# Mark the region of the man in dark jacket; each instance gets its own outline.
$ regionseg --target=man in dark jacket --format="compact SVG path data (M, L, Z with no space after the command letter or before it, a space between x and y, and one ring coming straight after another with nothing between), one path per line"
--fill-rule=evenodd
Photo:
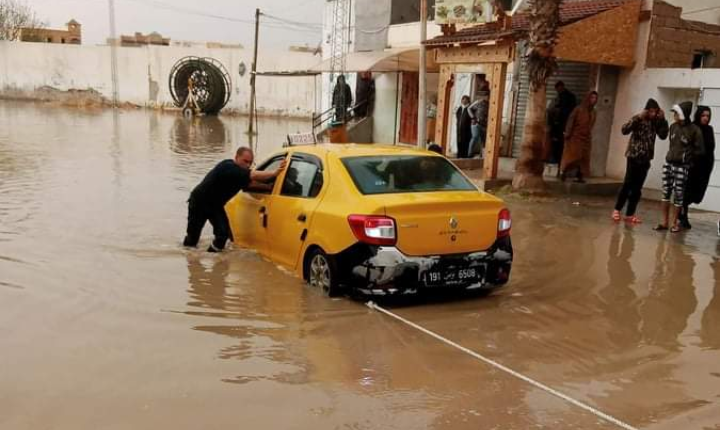
M548 111L547 119L548 121L550 141L551 145L548 163L557 164L561 160L564 147L564 133L568 119L577 105L577 100L575 95L566 88L563 81L558 81L555 86L557 92L557 96L553 101Z
M364 72L359 75L356 86L356 98L357 106L355 109L355 115L360 118L364 118L372 114L375 95L375 84L371 72Z
M345 123L348 119L348 110L352 105L353 101L351 87L346 83L344 75L339 75L336 81L336 84L333 90L333 106L335 109L335 121Z
M649 99L643 111L635 116L621 128L623 135L631 135L625 155L627 159L626 173L623 185L619 193L612 216L615 221L620 221L623 208L627 202L626 221L633 223L639 223L640 219L635 215L637 207L642 195L642 190L654 157L655 143L657 137L663 140L668 138L669 126L664 113L658 104L654 99Z
M661 207L662 214L661 221L654 229L658 231L668 230L670 223L671 201L674 194L674 205L671 231L674 233L679 232L683 229L678 222L680 211L684 204L685 191L690 162L695 159L702 156L704 152L702 130L690 121L693 106L693 102L684 102L679 105L673 106L674 117L675 121L670 128L669 135L670 139L669 148L663 168L663 197Z
M458 158L469 158L470 144L472 138L472 116L470 112L470 97L466 95L461 97L461 105L456 112L456 118Z
M690 204L698 204L702 202L708 187L715 163L715 133L713 128L710 124L712 113L710 108L705 106L698 106L695 116L694 123L702 131L704 147L704 155L696 158L691 163L686 186L686 190L683 208L680 215L680 220L681 226L685 229L689 229L692 227L688 218Z
M188 217L187 232L183 245L187 247L196 247L199 241L202 230L207 220L213 225L214 239L207 252L218 252L224 249L226 242L231 236L230 225L224 208L225 204L241 190L256 189L268 189L267 182L276 178L285 166L284 161L276 171L264 171L250 170L254 160L254 155L251 149L246 147L242 147L237 150L234 159L224 160L217 164L193 190L188 201Z

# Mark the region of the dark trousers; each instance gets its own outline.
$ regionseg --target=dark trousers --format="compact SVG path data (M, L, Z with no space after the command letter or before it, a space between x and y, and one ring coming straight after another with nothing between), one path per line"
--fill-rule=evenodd
M232 234L227 216L223 206L209 206L191 199L188 203L188 219L186 236L183 245L189 247L196 247L199 241L201 233L206 221L209 221L213 228L214 239L209 251L219 251L224 249L227 240L232 238Z
M465 138L461 139L459 138L457 142L458 152L457 158L469 158L470 154L469 155L470 147L470 140L472 139L467 139Z
M621 211L627 202L626 216L634 216L639 202L642 196L642 190L650 168L650 162L638 162L631 158L628 158L626 172L623 185L619 193L615 209Z

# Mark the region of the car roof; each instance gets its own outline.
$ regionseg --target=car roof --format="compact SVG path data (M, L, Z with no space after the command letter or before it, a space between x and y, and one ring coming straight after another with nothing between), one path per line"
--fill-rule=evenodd
M319 156L323 156L329 154L333 154L340 158L355 156L399 155L419 155L440 156L439 154L414 147L382 144L351 144L329 144L307 145L290 147L289 150L294 153L305 153Z

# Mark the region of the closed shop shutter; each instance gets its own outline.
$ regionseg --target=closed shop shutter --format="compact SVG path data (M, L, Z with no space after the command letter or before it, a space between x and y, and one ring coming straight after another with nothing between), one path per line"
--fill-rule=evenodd
M590 91L591 81L591 65L587 63L581 63L562 61L558 61L559 68L556 74L549 79L548 86L548 103L556 97L554 86L561 79L565 84L567 89L575 94L579 103L586 94ZM525 61L523 61L520 69L516 116L514 123L513 145L512 156L515 158L519 158L529 94L529 78L527 66Z

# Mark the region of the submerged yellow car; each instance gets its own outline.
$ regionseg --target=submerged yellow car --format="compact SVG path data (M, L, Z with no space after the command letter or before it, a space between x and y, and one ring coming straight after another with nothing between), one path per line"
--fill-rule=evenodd
M294 271L312 286L319 288L327 295L334 295L344 290L376 295L413 293L423 289L461 288L490 290L508 283L513 256L510 234L511 216L501 200L478 190L466 176L444 157L431 152L394 146L339 144L288 147L260 165L258 170L275 169L283 160L288 159L287 167L272 185L272 191L265 193L240 192L226 206L235 244L256 250L265 257Z

